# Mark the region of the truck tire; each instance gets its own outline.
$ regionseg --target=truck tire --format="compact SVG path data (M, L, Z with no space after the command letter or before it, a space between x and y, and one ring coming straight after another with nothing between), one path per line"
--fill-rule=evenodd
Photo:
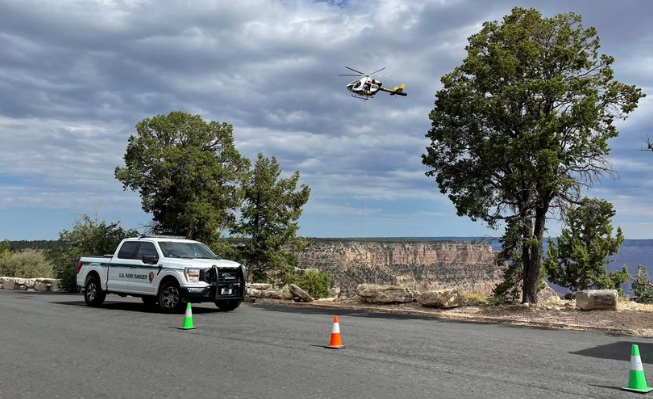
M216 302L216 306L222 311L231 311L239 307L241 303L241 300L231 300L229 301L222 301Z
M102 290L100 281L97 276L90 276L86 281L84 295L85 302L89 306L97 307L101 306L104 301L106 297L106 292Z
M158 301L159 308L163 311L169 313L175 312L179 312L182 308L182 296L181 291L177 282L173 280L168 280L161 286L157 297Z

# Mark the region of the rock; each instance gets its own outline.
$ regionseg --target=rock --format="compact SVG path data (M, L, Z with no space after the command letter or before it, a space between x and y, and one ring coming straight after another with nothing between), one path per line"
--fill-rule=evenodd
M435 290L422 293L416 300L423 306L441 308L452 308L462 306L463 302L463 298L461 293L459 290L452 289L448 290Z
M14 290L15 288L15 279L13 278L12 278L7 277L3 278L3 289L10 290Z
M53 279L49 280L51 281L50 291L56 292L60 292L62 291L60 287L60 279Z
M617 310L617 290L585 290L576 292L576 308L583 310Z
M544 281L545 286L544 288L537 292L537 301L538 303L545 302L559 302L560 299L558 295L553 288L549 286L550 285L545 282Z
M248 289L261 290L268 290L273 288L272 284L264 283L252 283L247 285Z
M259 292L261 293L260 297L263 298L275 299L282 300L292 300L293 298L293 294L289 292L285 292L280 290L266 290Z
M312 302L315 300L311 296L295 284L290 284L289 287L290 292L295 296L299 298L301 301L306 302Z
M45 283L41 280L36 280L34 284L34 289L37 291L47 291L48 289L48 288Z
M253 289L248 287L247 292L247 296L249 297L256 298L260 298L262 294L262 291L258 289Z
M35 279L26 279L25 284L25 285L28 289L33 288L35 283Z
M334 287L330 290L332 298L336 298L340 296L341 292L341 288L339 287Z
M404 303L414 302L418 294L416 291L404 287L380 285L368 284L360 284L357 288L357 292L362 302L366 303L381 304Z

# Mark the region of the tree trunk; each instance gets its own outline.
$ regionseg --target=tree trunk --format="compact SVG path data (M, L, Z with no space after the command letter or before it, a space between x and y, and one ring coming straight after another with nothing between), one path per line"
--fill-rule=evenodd
M548 205L536 208L534 233L531 239L526 241L523 247L526 253L522 258L524 262L523 285L522 290L523 294L522 298L522 302L537 304L537 294L541 276L541 267L543 240L543 235L545 230L546 214L548 210Z

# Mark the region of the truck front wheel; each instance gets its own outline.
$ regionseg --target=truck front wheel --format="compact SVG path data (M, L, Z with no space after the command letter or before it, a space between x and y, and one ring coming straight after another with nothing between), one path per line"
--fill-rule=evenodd
M158 294L158 303L160 308L165 312L176 312L180 310L182 306L182 298L181 291L177 282L172 280L168 280L161 287Z
M106 297L106 293L102 290L100 281L97 276L90 276L87 280L85 285L84 298L87 305L95 307L101 306Z

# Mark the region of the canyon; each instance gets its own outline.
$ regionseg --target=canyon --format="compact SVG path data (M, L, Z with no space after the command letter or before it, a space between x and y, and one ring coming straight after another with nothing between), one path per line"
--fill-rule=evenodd
M331 277L333 286L339 288L344 295L353 295L359 283L400 285L423 291L448 288L455 288L482 293L488 296L497 283L501 282L503 268L496 265L496 253L490 245L482 242L389 240L379 241L336 239L324 240L314 239L307 250L297 253L298 266L303 269L316 269L328 273Z

